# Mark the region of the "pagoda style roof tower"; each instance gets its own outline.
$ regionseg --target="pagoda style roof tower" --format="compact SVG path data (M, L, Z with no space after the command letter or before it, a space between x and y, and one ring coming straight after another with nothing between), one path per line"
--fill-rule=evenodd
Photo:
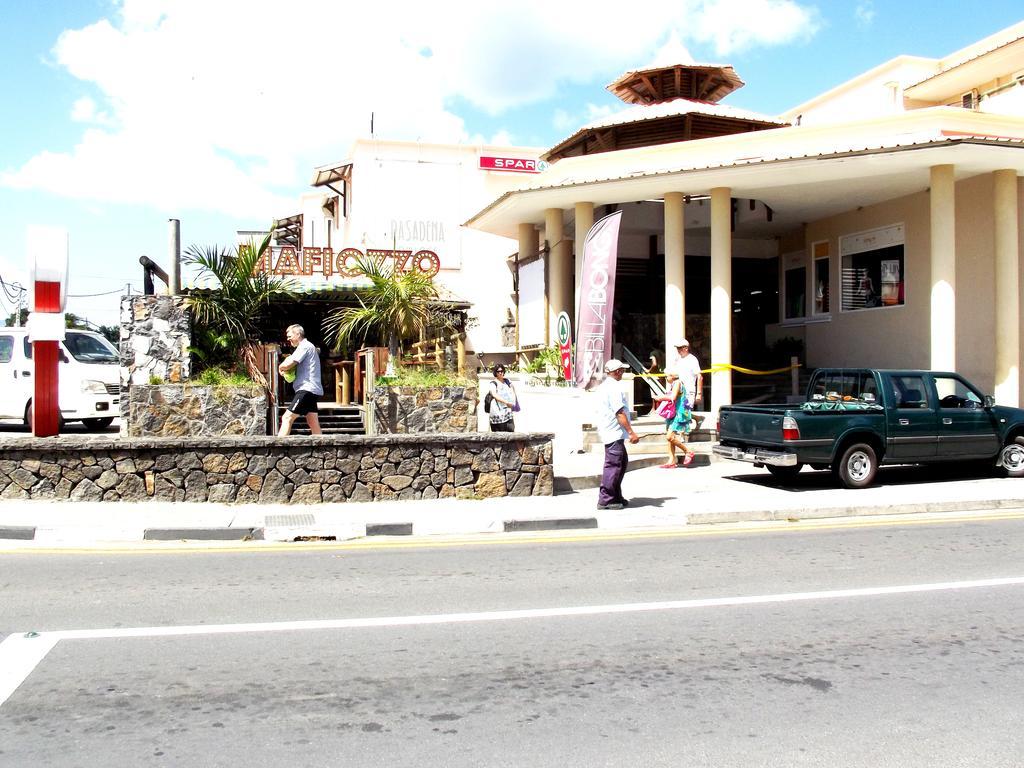
M626 72L606 88L627 104L652 104L681 98L695 101L716 102L744 85L731 66L685 64L673 65Z
M548 151L542 159L552 162L567 157L634 148L782 127L788 124L774 118L720 104L719 100L741 87L743 83L731 66L693 63L659 66L627 72L607 86L607 90L633 107L590 123Z

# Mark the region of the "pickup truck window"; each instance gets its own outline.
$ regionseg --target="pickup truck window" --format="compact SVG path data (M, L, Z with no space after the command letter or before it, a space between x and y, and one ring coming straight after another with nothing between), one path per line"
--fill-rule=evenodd
M907 409L917 409L928 408L927 391L923 376L904 375L891 377L893 388L894 404L896 408Z
M13 353L14 339L10 336L0 336L0 363L6 363L11 362Z
M861 400L867 402L877 402L878 396L877 387L874 376L870 372L864 371L825 371L815 381L811 395L812 399L837 400Z
M957 378L948 376L935 376L934 379L940 408L945 409L958 408L977 409L983 406L983 396L971 388L963 381Z

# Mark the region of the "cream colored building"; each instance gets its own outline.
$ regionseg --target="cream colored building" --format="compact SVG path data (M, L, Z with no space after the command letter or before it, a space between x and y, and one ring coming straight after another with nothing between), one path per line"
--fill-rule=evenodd
M438 271L434 279L443 297L468 308L469 322L466 344L467 352L510 356L514 346L514 317L513 276L507 261L517 248L515 239L463 227L462 223L486 202L516 186L536 170L540 148L426 144L369 138L355 141L347 160L315 169L312 184L315 190L302 196L297 213L277 221L275 260L285 246L296 249L296 260L301 263L307 253L318 259L311 274L283 273L297 281L311 303L319 301L327 305L340 293L357 291L366 281L334 269L326 275L316 249L330 249L335 261L347 249L401 251L436 255ZM424 267L430 263L431 256L423 256Z
M554 316L563 309L574 315L580 244L595 219L614 210L623 210L615 343L670 345L677 336L689 335L705 367L713 365L711 410L733 401L732 365L744 365L739 356L786 335L804 340L808 366L838 365L958 370L1006 405L1021 404L1021 320L1024 145L1024 22L941 59L898 57L778 117L758 116L717 102L743 84L728 66L683 64L628 73L608 87L633 107L582 129L543 155L551 166L466 218L467 227L517 241L520 270L520 335L551 343Z

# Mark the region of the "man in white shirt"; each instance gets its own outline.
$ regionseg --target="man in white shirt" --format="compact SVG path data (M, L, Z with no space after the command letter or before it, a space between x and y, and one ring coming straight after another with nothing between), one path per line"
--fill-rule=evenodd
M289 436L293 425L299 415L304 415L312 435L322 434L318 416L317 397L323 395L320 361L315 347L306 339L302 326L293 323L286 331L286 339L296 350L279 364L278 370L283 375L294 369L296 373L293 385L295 395L287 410L283 411L278 436Z
M624 370L629 368L617 359L610 359L604 366L605 378L596 391L598 397L596 427L600 438L605 446L605 459L597 506L599 510L618 510L628 505L621 492L621 482L628 465L628 455L623 443L627 439L633 444L639 442L639 437L632 428L629 418L628 400L620 384Z
M703 405L703 379L699 362L695 356L691 354L688 340L683 338L675 345L679 358L668 368L681 380L690 404L691 411L696 410L698 401Z

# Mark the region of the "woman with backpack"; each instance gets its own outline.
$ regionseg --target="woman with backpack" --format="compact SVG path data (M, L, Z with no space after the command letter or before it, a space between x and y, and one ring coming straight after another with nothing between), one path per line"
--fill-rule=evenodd
M505 369L503 365L497 364L491 369L494 377L488 397L491 406L486 409L489 414L490 428L492 432L515 432L513 414L514 410L518 410L517 396L511 383L505 377Z

